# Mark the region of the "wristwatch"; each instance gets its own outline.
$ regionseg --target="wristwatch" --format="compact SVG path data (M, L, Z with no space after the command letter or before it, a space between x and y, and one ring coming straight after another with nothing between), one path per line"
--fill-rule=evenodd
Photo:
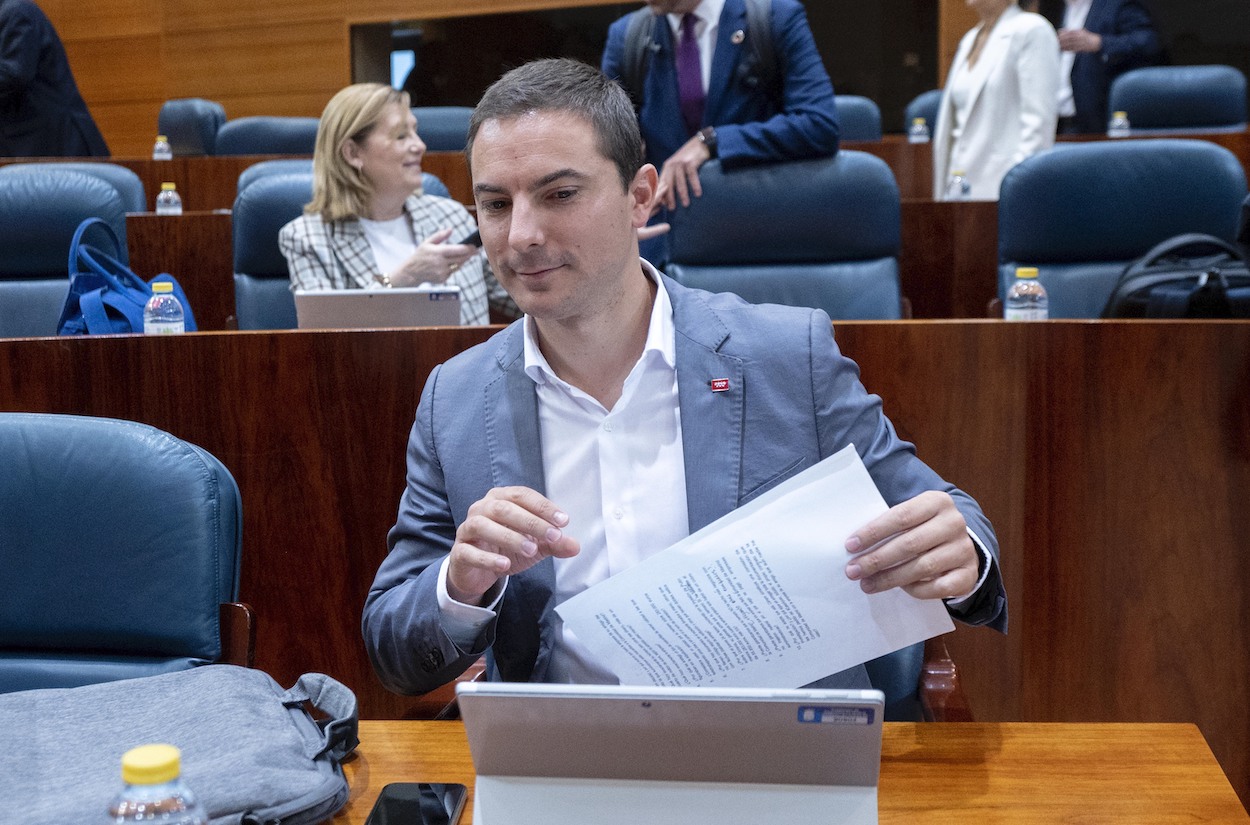
M707 148L710 154L713 159L718 157L718 149L717 138L715 130L711 125L698 130L698 136Z

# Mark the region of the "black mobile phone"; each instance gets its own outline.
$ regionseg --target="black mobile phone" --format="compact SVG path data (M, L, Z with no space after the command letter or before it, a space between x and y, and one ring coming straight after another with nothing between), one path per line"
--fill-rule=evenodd
M480 234L480 230L475 230L472 234L461 240L459 243L471 245L480 248L482 245Z
M458 823L467 798L467 789L463 784L451 783L391 783L384 786L364 825L454 825Z

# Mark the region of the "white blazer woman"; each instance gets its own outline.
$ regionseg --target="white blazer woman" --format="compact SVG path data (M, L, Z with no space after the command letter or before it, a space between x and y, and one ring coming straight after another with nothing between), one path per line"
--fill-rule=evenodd
M1056 136L1059 53L1057 35L1049 22L1040 15L1022 11L1014 0L966 0L982 20L961 39L945 85L938 114L933 145L934 199L952 199L947 193L952 172L962 171L971 188L967 198L974 200L998 200L1000 182L1010 168L1028 156L1051 147Z

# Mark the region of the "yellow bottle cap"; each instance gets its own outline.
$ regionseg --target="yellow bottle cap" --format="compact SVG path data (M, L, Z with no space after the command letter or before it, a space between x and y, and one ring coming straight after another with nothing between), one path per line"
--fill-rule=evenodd
M158 281L151 285L154 293L173 293L173 283L165 281Z
M176 190L176 184L172 182L163 182L161 185L161 191L172 191Z
M926 124L926 119L923 117L914 117L913 120L913 124L922 125Z
M167 136L163 135L157 135L155 139L159 142L168 142L168 140Z
M1016 278L1038 278L1038 269L1034 267L1018 267L1016 270Z
M1127 111L1116 111L1113 113L1113 117L1118 118L1127 118Z
M172 781L180 776L180 750L169 744L152 744L133 748L124 754L122 760L122 780L128 784L153 785Z

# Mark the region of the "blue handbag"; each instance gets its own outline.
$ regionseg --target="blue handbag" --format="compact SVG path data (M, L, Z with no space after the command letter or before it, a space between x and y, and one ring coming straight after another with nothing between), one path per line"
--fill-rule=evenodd
M143 333L143 310L152 293L151 283L165 281L173 284L173 293L183 306L186 331L196 331L196 326L190 305L184 292L173 276L163 273L146 282L120 261L120 243L111 226L101 218L93 217L85 220L78 226L71 241L68 259L70 286L58 324L58 334L63 335ZM112 243L112 254L84 242L84 234L93 227L99 227Z

